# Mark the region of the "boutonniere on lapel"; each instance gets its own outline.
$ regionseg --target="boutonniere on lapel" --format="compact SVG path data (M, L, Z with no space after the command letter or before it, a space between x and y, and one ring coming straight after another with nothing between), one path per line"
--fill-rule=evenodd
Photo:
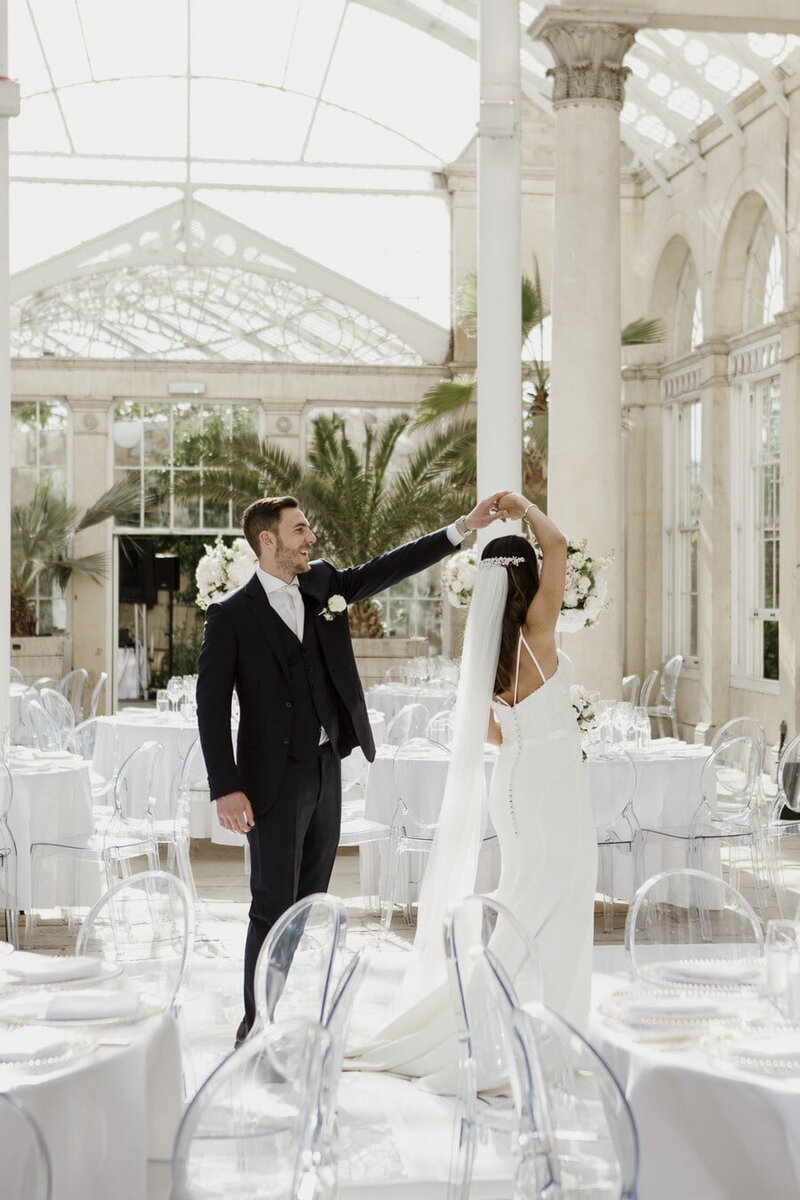
M329 598L325 606L318 615L330 622L347 610L347 603L344 597L339 594L333 594Z

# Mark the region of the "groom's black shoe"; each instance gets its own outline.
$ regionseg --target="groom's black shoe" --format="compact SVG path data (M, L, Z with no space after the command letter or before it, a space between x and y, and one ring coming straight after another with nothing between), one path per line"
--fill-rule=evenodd
M246 1019L243 1019L238 1027L235 1038L234 1048L237 1049L243 1044L247 1037L249 1032Z

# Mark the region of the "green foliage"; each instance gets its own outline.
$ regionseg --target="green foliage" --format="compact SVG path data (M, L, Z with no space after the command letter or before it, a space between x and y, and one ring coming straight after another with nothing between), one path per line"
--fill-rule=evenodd
M647 345L660 343L664 341L666 336L663 322L659 319L649 319L641 317L631 322L623 328L621 335L621 345L625 346L638 345Z

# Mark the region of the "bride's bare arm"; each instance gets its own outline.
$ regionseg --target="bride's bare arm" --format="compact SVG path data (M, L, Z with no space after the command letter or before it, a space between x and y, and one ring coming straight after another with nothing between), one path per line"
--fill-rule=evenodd
M486 741L489 744L497 746L501 745L503 740L501 728L493 711L490 709Z
M553 632L562 606L566 580L566 560L567 540L555 524L534 504L518 493L512 493L503 497L503 505L511 518L521 518L528 524L542 551L539 588L528 610L526 625L535 633Z

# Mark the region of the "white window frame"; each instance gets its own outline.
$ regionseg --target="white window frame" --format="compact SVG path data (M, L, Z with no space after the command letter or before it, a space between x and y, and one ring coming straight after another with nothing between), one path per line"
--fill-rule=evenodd
M702 401L696 390L664 406L662 529L663 595L662 628L662 650L665 659L675 654L683 654L685 667L691 672L699 667L698 647L691 647L691 550L692 536L699 536L699 511L694 517L691 512L691 462L693 429L700 434L700 461L702 461Z
M731 479L735 484L731 489L731 686L778 694L779 679L765 679L763 672L763 625L766 620L780 621L780 608L765 608L763 582L763 528L759 520L761 467L758 452L762 427L762 406L757 402L771 379L777 383L779 421L781 408L779 356L779 338L772 337L755 346L747 346L731 355ZM778 514L780 510L780 491L782 483L778 457Z

